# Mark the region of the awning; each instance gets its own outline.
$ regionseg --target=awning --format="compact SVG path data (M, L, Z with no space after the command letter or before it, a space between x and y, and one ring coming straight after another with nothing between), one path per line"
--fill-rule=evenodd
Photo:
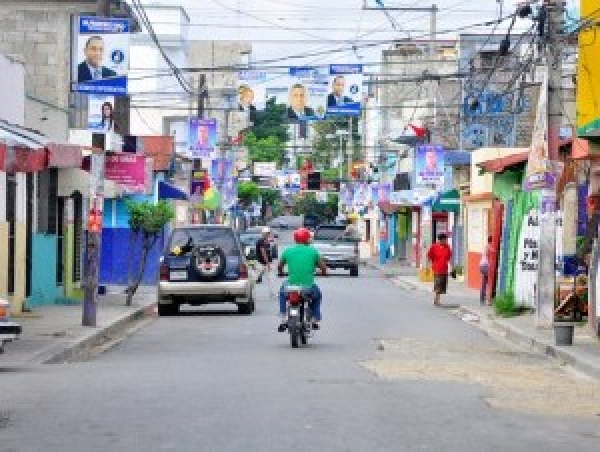
M68 197L77 191L86 197L90 195L91 175L87 171L77 168L66 168L58 170L58 196L63 197ZM110 180L104 180L104 199L114 199L122 196L125 188Z
M528 159L529 152L525 152L521 153L515 154L482 162L477 165L485 172L492 173L501 173L505 171L509 168L517 165L526 163Z
M188 194L179 188L173 185L163 181L159 181L158 186L158 199L169 199L188 200Z
M437 212L452 212L458 214L460 210L460 195L457 189L453 189L445 192L441 194L439 198L434 202L432 207L432 211Z

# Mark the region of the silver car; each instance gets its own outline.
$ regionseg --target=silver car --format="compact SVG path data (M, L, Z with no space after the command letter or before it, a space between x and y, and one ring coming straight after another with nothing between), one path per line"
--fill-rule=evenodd
M158 311L160 316L176 315L182 303L196 306L215 303L232 303L237 305L240 314L250 315L255 309L254 292L255 282L246 263L246 258L242 247L233 228L222 225L196 225L175 228L172 232L161 260L158 287Z

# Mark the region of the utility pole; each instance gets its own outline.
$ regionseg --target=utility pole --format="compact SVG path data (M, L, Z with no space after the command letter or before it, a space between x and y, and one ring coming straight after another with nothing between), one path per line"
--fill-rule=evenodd
M353 155L353 147L354 143L353 136L353 121L352 117L348 117L348 142L346 151L347 155L347 175L348 181L352 181L352 177Z
M564 2L560 0L545 0L544 6L547 12L546 53L546 62L548 74L547 108L548 166L547 170L556 173L556 164L559 152L559 134L563 119L562 94L562 58L564 42L562 33L564 13ZM554 305L556 278L556 211L557 203L556 182L542 190L540 216L539 262L538 267L538 286L536 304L536 320L538 326L550 326L554 319Z
M107 142L113 137L109 131L106 135L94 134L93 141L94 152L91 157L90 200L89 205L87 227L87 244L85 268L84 296L82 318L82 325L92 327L97 326L97 301L101 255L101 241L104 192L105 153ZM97 7L97 16L102 17L110 17L110 0L98 0Z

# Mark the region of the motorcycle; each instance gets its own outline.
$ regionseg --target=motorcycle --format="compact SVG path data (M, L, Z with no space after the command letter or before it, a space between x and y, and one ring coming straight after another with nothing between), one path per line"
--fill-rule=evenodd
M290 337L290 343L293 348L298 348L300 342L306 346L308 338L312 336L312 315L310 305L312 300L303 287L297 286L287 286L284 291L286 296L287 302L288 330Z

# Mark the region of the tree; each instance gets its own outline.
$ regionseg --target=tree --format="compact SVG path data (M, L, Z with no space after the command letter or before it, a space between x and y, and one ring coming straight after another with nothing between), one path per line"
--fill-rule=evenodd
M338 215L338 195L331 193L328 194L327 202L323 203L318 202L314 193L306 193L301 197L297 198L296 202L293 208L294 215L299 215L308 214L315 215L322 221L332 221Z
M257 201L260 197L261 193L259 186L253 182L249 181L247 182L243 182L238 185L238 197L241 202L246 206L250 205L253 201Z
M142 202L128 201L126 205L127 210L130 216L129 223L133 237L137 244L137 239L141 238L141 257L137 274L135 274L126 291L127 294L126 305L131 306L132 300L142 280L146 267L149 253L156 243L164 227L175 217L174 208L170 203L161 200L156 204L146 201Z
M271 136L264 138L258 138L252 131L244 138L244 144L248 149L249 160L253 163L256 162L276 162L279 167L283 160L285 153L285 145L275 136Z
M285 143L289 140L289 136L287 122L287 106L284 104L277 104L275 98L271 98L266 103L265 111L257 111L253 121L253 126L249 128L249 132L259 139L264 139L274 137L281 143Z

